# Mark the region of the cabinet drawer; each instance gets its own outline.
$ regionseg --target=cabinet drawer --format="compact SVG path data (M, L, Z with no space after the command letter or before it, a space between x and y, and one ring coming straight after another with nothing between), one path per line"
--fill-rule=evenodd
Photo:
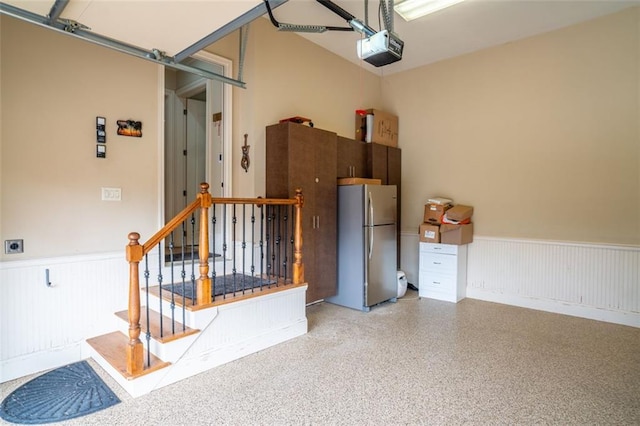
M420 254L432 253L436 253L454 255L458 254L459 248L461 246L448 244L430 243L420 242Z
M452 275L455 275L457 271L458 260L457 256L451 255L434 254L428 253L430 254L421 254L419 267L422 270Z
M421 274L419 282L420 286L418 287L421 289L430 289L451 292L455 292L457 285L457 281L455 277L448 276L444 275L432 274Z
M419 281L419 296L429 298L453 302L460 300L457 289L457 281L454 277L431 274L426 274L421 270Z

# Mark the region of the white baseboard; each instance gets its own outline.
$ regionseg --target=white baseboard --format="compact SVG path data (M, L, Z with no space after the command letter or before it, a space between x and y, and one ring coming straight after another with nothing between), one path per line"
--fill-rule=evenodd
M53 349L45 352L39 352L11 359L3 360L0 364L0 383L16 379L21 377L46 371L55 368L77 362L81 360L81 343L76 343L65 347Z
M475 288L467 287L467 298L475 299L548 312L607 322L635 327L640 327L640 313L624 312L619 312L601 309L547 299L540 299L490 292Z

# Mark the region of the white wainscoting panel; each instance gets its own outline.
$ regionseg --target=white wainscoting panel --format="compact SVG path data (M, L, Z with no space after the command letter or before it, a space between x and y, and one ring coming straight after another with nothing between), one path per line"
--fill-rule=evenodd
M474 242L469 245L468 266L467 297L560 313L633 326L640 327L640 247L496 238L474 237Z
M129 269L123 252L6 262L0 263L0 365L0 382L6 381L80 360L81 356L80 344L84 339L115 330L117 322L114 312L127 308ZM46 269L49 269L50 288L46 282Z

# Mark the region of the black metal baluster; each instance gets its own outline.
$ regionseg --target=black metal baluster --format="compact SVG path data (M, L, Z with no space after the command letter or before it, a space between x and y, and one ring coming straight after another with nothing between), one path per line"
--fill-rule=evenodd
M296 241L295 242L296 236L296 210L295 206L289 206L289 215L291 218L291 237L289 243L289 263L292 265L289 269L289 278L293 284L293 265L295 262L295 256L294 256Z
M288 271L288 246L287 242L289 241L288 237L288 233L289 229L288 226L289 220L288 222L289 214L289 206L281 206L284 212L283 222L284 232L283 240L284 244L282 246L283 258L282 263L284 271L283 274L284 281L286 282L287 275ZM277 281L276 284L277 287Z
M223 211L222 213L223 217L223 221L222 225L223 229L222 231L223 237L222 245L223 255L223 287L222 289L223 299L226 299L227 294L225 281L226 279L227 242L227 228L226 224L227 220L227 204L223 204Z
M196 305L196 286L195 263L195 214L192 214L190 219L191 225L191 242L190 246L191 256L191 281L192 293L191 291L192 299L192 305Z
M181 274L182 306L182 331L184 332L186 329L186 276L185 259L186 255L185 251L186 239L186 225L184 220L181 225L181 269L180 276Z
M170 234L169 248L170 268L170 273L171 281L170 285L171 293L171 300L170 304L171 316L171 329L172 334L175 334L175 289L174 264L173 266L174 258L174 234L172 231ZM162 321L162 317L160 320Z
M163 323L162 319L163 315L163 286L162 288L163 281L162 266L163 254L161 248L165 246L165 241L163 240L160 245L158 245L159 254L158 257L158 275L159 301L159 305L160 327L160 337L163 337Z
M281 264L280 260L281 256L282 229L283 225L281 211L281 206L277 205L275 208L277 212L276 220L277 232L277 237L275 240L274 264L276 267L276 272L275 277L277 283L277 278L281 276ZM269 283L269 288L271 287L271 283Z
M255 275L255 218L255 205L252 204L251 213L251 264L250 268L252 279ZM252 293L255 289L255 286L252 286ZM263 278L264 277L260 277L261 283Z
M237 285L236 278L237 280L237 275L236 254L235 246L233 246L234 252L232 256L232 272L233 280L232 278L233 286L233 292L235 296L237 289ZM237 223L236 208L236 204L232 204L232 231L231 235L232 241L236 241Z
M242 271L243 287L242 291L243 295L245 294L246 284L246 278L245 280L246 272L246 204L242 204L242 213L243 217L242 222L242 242L241 246L242 250ZM253 288L252 281L251 283L250 283Z
M265 238L266 250L266 254L265 252L266 257L267 277L270 278L272 274L271 253L271 235L273 222L272 217L272 210L271 206L267 206L266 211L267 212L266 219L266 233Z
M265 212L266 208L263 204L260 207L260 239L259 243L260 255L260 273L261 277L265 278L264 261L265 263L264 242L264 238L265 216ZM260 287L262 291L262 281Z

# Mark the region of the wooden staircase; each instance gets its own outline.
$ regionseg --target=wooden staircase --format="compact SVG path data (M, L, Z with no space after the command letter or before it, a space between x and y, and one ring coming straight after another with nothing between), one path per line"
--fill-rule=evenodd
M127 372L126 350L130 343L127 335L121 330L116 331L87 340L83 348L83 358L91 357L106 371L131 395L136 397L240 358L307 333L306 304L306 292L307 284L286 285L251 297L230 299L224 303L188 311L186 331L178 330L175 335L159 338L159 320L151 324L150 356L151 364L135 375ZM128 327L127 311L115 313L121 320L123 330ZM147 358L146 328L141 331L145 363ZM164 317L165 327L170 326L170 318ZM160 316L151 313L151 318ZM143 317L142 324L147 322Z
M203 183L197 199L174 218L162 229L143 244L139 244L138 233L130 233L126 253L130 274L128 309L114 313L120 324L120 330L88 339L83 346L83 358L93 357L129 394L135 397L301 335L307 332L306 305L306 288L302 258L301 210L304 198L299 190L295 199L215 199L210 196L207 183ZM292 262L292 277L267 288L228 295L218 299L212 296L210 269L212 260L209 255L208 209L213 205L230 203L237 204L253 204L259 208L266 205L286 205L295 207L294 221ZM196 211L200 213L199 228L199 277L194 281L196 290L193 303L183 307L178 297L171 299L169 291L159 292L157 287L146 288L140 285L139 265L152 249L160 247L163 240L183 223L193 216ZM172 312L179 312L173 320L165 315ZM149 307L141 306L141 300L145 300ZM255 241L250 241L249 247L257 246ZM150 307L158 307L162 315ZM184 317L184 324L175 319ZM145 276L149 277L149 271L145 269ZM247 244L243 239L242 248Z

